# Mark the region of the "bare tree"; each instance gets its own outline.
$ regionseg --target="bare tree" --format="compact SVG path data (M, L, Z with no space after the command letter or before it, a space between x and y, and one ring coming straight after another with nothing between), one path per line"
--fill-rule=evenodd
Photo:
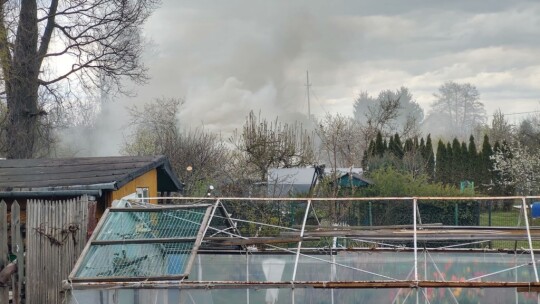
M279 122L277 118L274 122L269 122L265 119L257 116L251 110L241 131L236 130L230 140L240 154L239 156L244 158L246 164L255 167L261 181L265 181L267 176L268 169L273 167L280 168L286 168L310 165L314 163L313 142L313 136L300 125L296 124L291 125Z
M483 104L480 100L480 95L476 87L471 84L467 83L462 84L450 81L445 83L439 87L439 92L434 95L436 100L432 105L432 109L425 121L434 125L434 133L436 128L442 126L445 130L450 132L449 136L453 136L464 139L470 135L478 125L484 124L486 120L486 112Z
M398 133L404 138L410 138L419 135L419 124L422 122L424 115L422 108L416 102L409 90L405 87L401 87L400 89L395 91L389 90L384 90L380 92L377 98L373 98L366 92L362 92L356 100L354 104L354 116L356 121L360 123L364 133L365 141L368 142L375 138L377 132L381 132L384 136L388 136Z
M65 102L67 96L73 97L78 93L75 88L90 89L99 86L101 76L107 78L114 88L122 90L121 81L125 77L142 83L146 78L144 66L140 63L141 49L140 28L157 4L158 0L52 0L48 1L22 0L20 1L1 1L0 6L0 65L2 72L3 95L7 101L7 119L3 127L7 138L6 152L7 158L30 158L35 155L39 132L40 124L47 111L39 102L40 91L46 91L58 103ZM70 67L65 70L55 69L55 63L61 61L70 63Z
M351 167L360 165L362 151L366 148L361 145L361 140L362 135L358 123L351 119L339 115L333 115L327 114L323 120L319 121L316 131L321 144L321 159L329 163L332 168L343 167Z
M217 135L206 132L202 129L193 129L181 130L177 116L183 103L181 99L171 99L161 98L147 104L141 109L134 107L130 110L131 122L135 128L133 133L126 142L123 148L123 154L132 155L156 155L161 154L167 156L179 177L185 184L186 195L199 195L206 190L209 184L214 183L219 185L226 181L227 164L229 163L229 152L224 143Z

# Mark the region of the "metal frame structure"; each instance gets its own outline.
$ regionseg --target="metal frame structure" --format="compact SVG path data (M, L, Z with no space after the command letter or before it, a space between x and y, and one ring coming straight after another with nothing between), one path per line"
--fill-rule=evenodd
M227 237L205 237L205 241L233 245L242 246L241 250L231 252L249 253L247 246L252 245L266 246L267 250L296 255L291 281L193 281L177 279L131 282L127 281L91 282L80 282L74 279L73 275L81 265L79 260L65 288L83 289L104 288L142 288L165 289L170 288L193 289L264 289L287 288L291 289L300 288L343 289L387 288L410 289L433 288L515 288L521 292L540 292L540 284L533 240L540 240L540 230L530 227L527 211L528 207L527 200L540 199L540 196L513 196L509 197L413 197L341 198L251 198L209 197L191 198L176 197L158 198L172 200L180 204L198 202L212 202L212 210L207 213L209 226L202 228L204 232L216 231L227 235ZM436 269L440 272L428 251L459 252L474 252L475 249L452 248L452 246L429 249L419 247L419 241L441 238L448 239L453 238L467 241L461 245L472 244L489 240L506 239L514 241L521 240L527 241L528 247L520 251L530 255L530 262L463 280L422 280L419 275L419 254L423 252L425 261L430 257ZM413 252L412 278L400 280L384 275L323 259L309 253L310 248L303 247L303 241L313 240L323 236L356 238L367 242L384 239L412 241L412 248L401 247L396 250ZM351 227L346 233L335 226L333 230L309 231L307 223L308 215L314 211L313 202L331 201L337 203L351 201L366 201L373 202L390 200L411 202L413 206L413 225L382 227ZM223 201L249 202L254 205L269 202L307 202L300 228L281 227L290 233L282 237L243 237L237 229L226 231L211 226L212 219L217 216L215 211L223 207ZM524 220L524 227L463 227L421 224L418 203L422 201L450 201L458 202L496 200L521 200L521 215ZM296 281L299 257L303 257L331 264L336 267L343 267L377 276L384 280L362 281ZM534 280L529 282L517 281L484 281L491 275L530 266L534 269ZM296 249L292 250L274 245L281 243L297 243ZM228 217L233 225L238 221L247 221ZM271 224L259 222L254 224L279 227ZM367 250L352 248L343 250ZM386 248L369 250L393 250ZM88 244L96 243L93 238ZM334 252L340 250L333 247Z
M82 264L89 252L92 246L101 245L158 244L175 244L189 242L194 242L193 246L190 251L190 254L183 273L179 275L167 275L151 277L146 277L143 279L148 281L163 280L181 280L186 278L189 274L198 249L201 243L210 218L210 214L213 210L212 206L208 204L199 204L201 205L190 206L186 205L180 206L165 206L149 205L145 208L109 208L104 214L101 221L94 231L90 239L87 243L73 270L69 276L69 280L73 282L93 282L116 281L140 281L141 277L110 276L88 277L81 277L77 275L82 268ZM104 226L108 219L109 215L118 212L133 213L137 212L150 213L188 209L189 208L198 208L205 209L201 223L191 223L199 226L197 233L194 237L145 238L131 239L98 240L98 236L102 233Z

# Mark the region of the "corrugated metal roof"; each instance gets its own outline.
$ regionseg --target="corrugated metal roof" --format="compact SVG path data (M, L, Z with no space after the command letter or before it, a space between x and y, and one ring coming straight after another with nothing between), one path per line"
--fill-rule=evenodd
M165 156L116 156L110 157L63 158L55 159L18 159L0 160L0 191L9 191L38 190L43 191L66 190L85 190L118 189L130 181L153 169L157 169L158 175L158 191L178 191L182 189L182 185L173 172L168 160Z

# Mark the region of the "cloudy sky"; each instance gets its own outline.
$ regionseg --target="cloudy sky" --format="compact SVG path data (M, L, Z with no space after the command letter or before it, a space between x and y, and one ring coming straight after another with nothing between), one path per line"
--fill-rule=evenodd
M338 1L308 0L300 1L262 0L192 1L164 0L145 26L144 35L150 40L145 59L151 78L146 86L134 88L138 96L131 98L121 98L107 107L111 113L130 104L140 104L158 97L180 97L186 100L180 119L185 126L205 125L206 130L228 132L241 125L248 112L252 109L270 116L285 116L289 113L307 113L305 81L307 69L312 83L312 113L320 117L326 113L339 113L352 116L353 102L359 92L366 91L374 95L384 89L397 89L401 86L408 87L420 105L428 112L438 86L447 81L468 82L477 86L488 114L499 108L505 113L532 111L540 109L540 1L471 0L439 1L418 0ZM121 129L118 116L112 114L117 129Z

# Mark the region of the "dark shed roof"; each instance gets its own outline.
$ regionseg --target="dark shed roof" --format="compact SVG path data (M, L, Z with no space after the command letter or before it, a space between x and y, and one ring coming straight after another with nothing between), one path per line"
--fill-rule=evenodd
M373 185L373 181L365 177L361 174L356 173L352 172L353 173L347 172L349 173L344 173L338 176L337 179L340 185L343 186L348 187L353 186L357 187L358 186L362 186Z
M157 169L158 191L178 191L182 189L182 185L174 173L167 158L163 156L118 156L112 157L60 158L56 159L18 159L0 160L0 191L52 191L103 190L116 190L138 177L153 169Z

